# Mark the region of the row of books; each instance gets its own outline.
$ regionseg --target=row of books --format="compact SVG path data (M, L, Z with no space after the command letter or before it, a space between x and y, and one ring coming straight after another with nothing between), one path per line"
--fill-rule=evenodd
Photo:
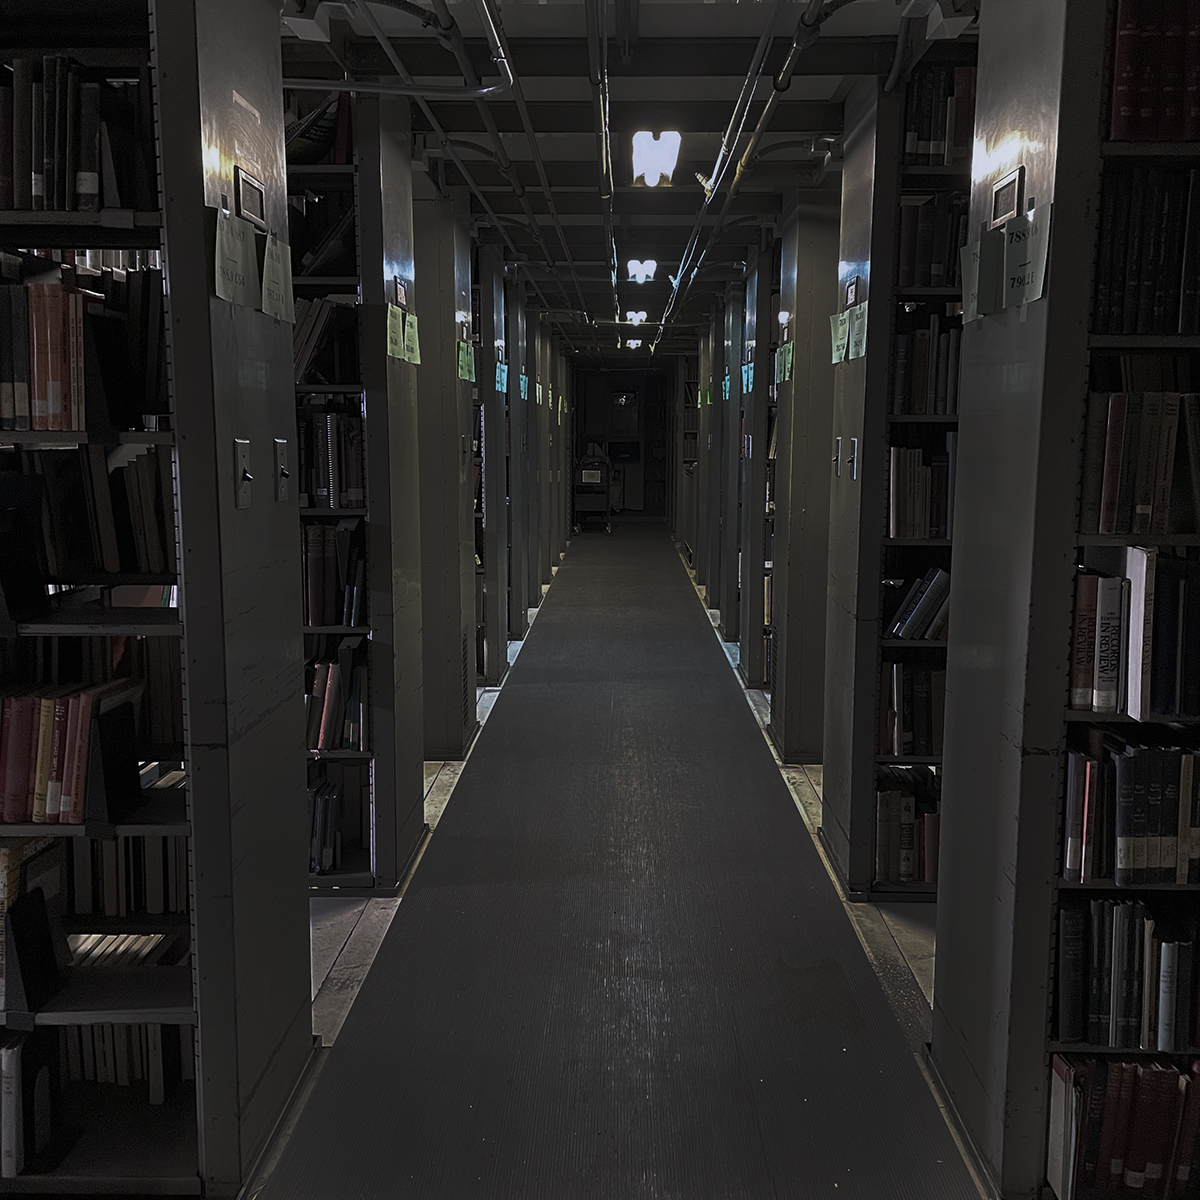
M286 158L289 164L309 164L318 163L345 164L351 162L353 153L352 108L349 95L343 92L331 92L317 99L311 94L285 90L285 130L284 134Z
M363 508L366 496L365 487L364 427L362 416L340 413L320 413L313 415L300 415L298 422L298 449L300 492L300 508Z
M896 334L891 412L896 415L957 415L959 372L962 330L960 324L947 325L947 320L935 313L930 316L928 327Z
M150 745L158 746L181 746L185 739L182 700L182 662L180 646L171 638L148 637L126 640L136 660L132 667L134 676L144 680L146 685L145 727Z
M969 198L963 193L938 192L931 194L901 196L897 264L897 286L901 288L955 287L961 284L960 249L967 243Z
M194 1078L194 1048L191 1027L150 1024L94 1024L60 1026L60 1077L64 1087L69 1083L87 1081L128 1086L146 1083L148 1104L164 1104L167 1085L171 1077L170 1064L175 1063L175 1077L185 1082Z
M944 669L932 669L907 663L883 661L880 668L878 754L893 757L926 757L942 754L945 713L946 673Z
M107 917L123 917L132 914L184 913L188 911L188 878L187 837L180 835L136 835L103 840L70 838L72 882L70 911L78 915L98 914Z
M948 453L931 453L927 462L925 449L899 446L890 446L889 465L888 537L903 539L938 539L950 537L954 483L954 464L957 433L947 435Z
M1061 875L1066 882L1085 883L1110 880L1121 886L1200 883L1200 773L1195 752L1168 745L1133 746L1102 739L1095 753L1068 751L1062 846Z
M319 875L342 869L342 835L341 822L343 806L343 786L338 782L326 780L309 787L310 837L310 874Z
M90 748L95 718L118 705L140 699L140 684L121 680L90 687L65 686L40 692L8 692L0 702L0 819L5 823L80 824L84 821Z
M877 791L875 882L891 884L921 882L937 884L940 814L936 811L920 811L914 796L904 791L890 789Z
M301 556L305 625L310 627L333 626L359 626L366 621L365 548L361 534L362 522L357 517L336 522L314 521L304 523Z
M174 573L177 569L175 508L171 453L166 447L123 445L110 451L93 444L76 448L21 452L22 474L36 479L43 497L40 536L33 545L36 561L25 564L27 584L39 578L74 582L122 572Z
M904 163L911 165L969 165L973 143L976 88L976 68L972 66L950 66L919 71L909 85L905 120Z
M86 429L84 331L84 293L57 283L0 286L0 429L79 430Z
M366 711L368 700L365 662L355 661L355 652L363 639L357 637L343 639L337 659L310 663L306 670L306 747L311 750L338 750L361 751L366 749Z
M157 208L149 68L143 67L137 82L108 82L64 55L46 55L40 59L15 57L9 70L0 72L0 209L89 212L105 208Z
M1122 547L1123 575L1111 576L1082 571L1077 575L1072 630L1070 707L1102 714L1125 714L1139 721L1155 716L1200 716L1200 610L1200 561L1176 557L1154 547Z
M1200 393L1156 392L1091 392L1087 402L1079 532L1086 534L1157 534L1200 531Z
M1200 1064L1181 1067L1154 1062L1112 1061L1055 1053L1051 1063L1050 1111L1046 1179L1058 1200L1078 1200L1099 1194L1139 1196L1149 1200L1174 1200L1195 1195L1200 1166L1197 1162L1197 1135L1200 1130Z
M1143 902L1095 898L1086 904L1061 904L1057 948L1057 1032L1059 1041L1173 1053L1187 1052L1197 1041L1197 992L1195 984L1195 922L1185 914L1154 912Z
M1131 171L1109 170L1102 185L1099 241L1093 312L1094 334L1200 334L1200 173L1194 170L1156 168Z
M1115 141L1189 141L1200 138L1200 32L1193 4L1186 0L1167 0L1151 5L1138 0L1119 0L1117 10L1112 58L1112 82L1109 138Z
M334 331L338 312L352 311L347 304L337 298L323 297L311 300L299 296L295 301L295 318L293 338L294 364L294 379L297 384L305 383L317 357Z
M950 574L941 568L930 567L923 576L912 581L897 607L887 614L884 625L886 638L899 638L907 640L944 640L949 617Z

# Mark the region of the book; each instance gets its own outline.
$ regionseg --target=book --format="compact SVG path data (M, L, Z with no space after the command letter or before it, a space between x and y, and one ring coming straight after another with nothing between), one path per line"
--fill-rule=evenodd
M1116 713L1121 671L1121 634L1124 621L1121 578L1102 577L1097 586L1096 646L1094 657L1093 691L1092 708L1097 713Z

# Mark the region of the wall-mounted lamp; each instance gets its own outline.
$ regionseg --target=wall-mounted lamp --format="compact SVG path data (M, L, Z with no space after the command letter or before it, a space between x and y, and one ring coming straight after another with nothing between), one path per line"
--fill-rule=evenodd
M663 180L669 183L677 162L681 143L681 134L676 131L663 131L657 138L650 131L638 131L633 136L632 145L634 181L642 177L647 187L655 187Z
M642 261L631 259L627 264L629 279L640 284L653 279L657 265L656 260L648 260Z

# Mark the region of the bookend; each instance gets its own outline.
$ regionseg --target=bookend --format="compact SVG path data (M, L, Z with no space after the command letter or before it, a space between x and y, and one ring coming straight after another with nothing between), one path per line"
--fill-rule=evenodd
M5 1022L9 1029L28 1031L34 1029L34 1016L59 989L62 983L44 891L39 887L16 898L4 917Z

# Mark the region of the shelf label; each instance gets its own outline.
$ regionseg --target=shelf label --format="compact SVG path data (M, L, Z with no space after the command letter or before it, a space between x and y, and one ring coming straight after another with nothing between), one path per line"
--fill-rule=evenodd
M528 386L529 378L527 374L522 373L519 378L519 390L520 398L524 401L528 399Z
M865 301L847 310L848 324L848 336L847 359L856 359L864 357L866 349L868 316L867 311L867 304Z
M389 301L387 308L387 356L405 360L404 345L404 310Z
M1048 252L1052 204L1037 207L1027 215L1010 218L1004 227L1003 308L1013 307L1040 299L1043 293Z
M831 340L831 363L836 364L845 360L848 346L849 334L849 312L841 312L830 316Z
M794 342L788 342L778 347L775 358L775 375L774 382L778 384L792 379L792 372L794 353Z
M723 379L722 386L723 400L727 402L730 397L731 382L730 377L727 373Z
M963 326L979 317L978 301L980 266L980 242L976 241L960 248L959 253L963 300Z
M278 239L271 231L266 237L264 253L261 304L262 311L267 315L294 324L295 319L293 297L290 247Z
M421 361L419 344L418 323L417 314L407 311L404 315L403 330L403 358L414 365L420 365Z
M215 286L216 296L227 301L257 310L262 303L254 228L249 222L218 209L216 213Z
M978 245L979 253L976 311L979 316L1000 312L1002 308L1005 261L1005 227L985 231Z
M543 400L542 386L539 381L536 385L536 403L540 406Z
M496 390L502 394L506 394L507 390L507 383L508 367L506 363L498 362L496 365Z
M457 374L459 379L465 381L476 382L473 345L469 342L460 340L457 344L458 348Z

